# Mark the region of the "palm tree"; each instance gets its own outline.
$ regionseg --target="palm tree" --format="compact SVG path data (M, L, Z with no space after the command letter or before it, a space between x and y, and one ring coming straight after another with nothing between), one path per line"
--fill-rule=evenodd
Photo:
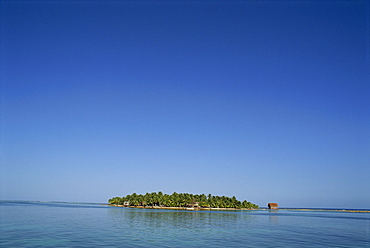
M181 207L185 207L192 204L193 205L198 201L199 206L203 207L224 208L258 208L258 206L249 202L245 200L242 202L238 201L235 196L230 197L224 196L213 196L210 194L207 196L203 194L197 195L186 193L179 193L173 192L173 195L163 194L160 190L158 193L154 192L143 195L134 193L125 197L115 197L108 200L109 204L118 204L122 205L124 202L128 202L132 206L154 206Z

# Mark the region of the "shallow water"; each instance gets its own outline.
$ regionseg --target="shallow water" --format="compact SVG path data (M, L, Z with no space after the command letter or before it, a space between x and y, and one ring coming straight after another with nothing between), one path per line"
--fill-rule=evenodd
M370 213L357 213L322 211L272 210L242 211L190 211L146 209L120 208L91 204L53 203L27 202L11 202L1 201L0 206L0 247L168 247L334 247L370 247Z

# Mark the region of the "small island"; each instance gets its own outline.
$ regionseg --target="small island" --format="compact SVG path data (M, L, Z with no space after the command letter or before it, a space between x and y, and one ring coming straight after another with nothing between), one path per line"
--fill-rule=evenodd
M109 205L120 207L149 208L172 209L197 210L237 210L258 209L259 206L245 200L241 201L237 200L235 196L231 197L223 196L217 196L201 194L177 193L175 192L170 195L168 194L164 194L160 191L158 192L146 193L145 195L133 193L124 197L114 197L108 200Z

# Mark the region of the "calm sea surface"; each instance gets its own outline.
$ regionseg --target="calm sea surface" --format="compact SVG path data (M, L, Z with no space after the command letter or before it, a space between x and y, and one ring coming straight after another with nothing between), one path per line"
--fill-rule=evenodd
M119 208L91 204L16 202L0 201L0 247L370 247L370 213L357 213L324 211L268 210L246 211L190 211Z

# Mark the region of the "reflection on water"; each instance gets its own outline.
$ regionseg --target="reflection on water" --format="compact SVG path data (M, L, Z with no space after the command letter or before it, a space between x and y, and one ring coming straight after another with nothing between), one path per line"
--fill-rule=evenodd
M178 246L177 241L185 242L186 244L195 246L202 245L206 245L210 240L214 242L218 240L224 242L229 239L231 243L238 241L234 239L238 232L246 232L253 231L253 225L254 219L258 219L258 216L248 215L243 212L237 212L195 211L187 211L147 209L118 209L110 208L109 215L114 223L115 228L119 229L124 237L128 233L143 241L150 241L152 242L166 239L167 244L172 243L173 246Z
M205 228L211 227L214 228L227 228L236 224L241 223L248 224L246 220L255 218L255 216L243 214L242 212L229 212L193 211L187 211L147 209L120 209L110 208L109 215L120 221L121 225L123 220L125 224L138 225L136 224L153 226L159 228L163 227L170 228L185 228L196 229L200 227Z
M122 226L126 226L130 228L143 226L155 229L189 229L195 231L219 228L235 228L235 225L248 225L249 218L251 222L255 216L247 215L240 213L236 213L200 211L188 211L145 209L121 209L109 208L109 214L115 222L115 224Z
M269 219L270 223L277 224L278 224L279 217L278 216L278 211L280 210L276 209L270 209L268 210L269 214Z

